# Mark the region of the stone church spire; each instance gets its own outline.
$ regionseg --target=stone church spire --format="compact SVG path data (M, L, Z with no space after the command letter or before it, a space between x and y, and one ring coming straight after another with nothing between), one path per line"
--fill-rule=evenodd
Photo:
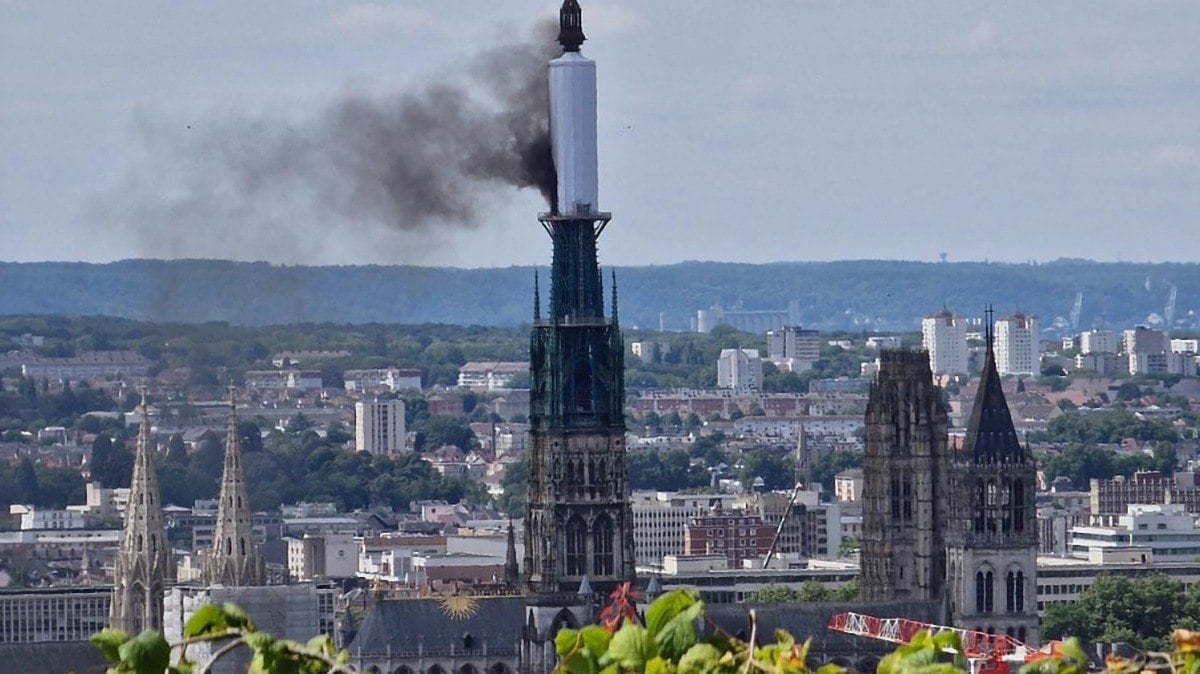
M234 388L229 387L230 409L225 447L223 472L219 494L218 509L213 541L205 567L205 581L210 584L220 584L232 587L264 585L264 563L253 537L250 508L242 462Z
M122 538L114 565L114 586L110 620L111 625L130 634L137 634L146 629L163 630L164 592L167 584L174 576L166 537L153 449L150 445L150 427L144 390L140 407L141 420Z

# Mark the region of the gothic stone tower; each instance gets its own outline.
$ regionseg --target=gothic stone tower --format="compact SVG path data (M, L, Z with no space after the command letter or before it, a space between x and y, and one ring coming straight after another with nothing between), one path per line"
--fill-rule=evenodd
M530 469L526 522L525 582L530 593L545 594L576 590L586 578L599 596L604 596L620 582L634 578L631 507L628 499L625 454L623 344L617 318L614 276L612 319L605 318L602 282L597 259L597 240L611 216L595 209L595 64L578 53L583 37L578 3L566 0L559 17L564 55L550 63L551 122L552 142L558 181L558 202L554 211L539 217L553 245L549 315L543 319L535 296L535 321L531 336Z
M866 445L864 461L863 524L861 562L862 599L869 601L900 599L942 601L945 576L943 522L948 515L945 490L947 461L947 415L939 387L933 385L927 352L882 351L879 372L870 390L866 416Z
M240 439L233 388L230 387L230 407L224 456L224 463L213 542L204 565L204 580L208 583L234 587L263 585L265 573L263 560L254 541L250 508L241 457Z
M123 534L114 564L114 585L110 619L111 626L134 636L146 629L163 630L164 590L174 575L166 537L155 464L154 450L150 445L150 427L144 392L140 408L141 422L136 448L129 500L126 510Z
M1034 498L1036 467L1030 452L1018 440L996 367L989 309L986 360L963 445L951 451L952 465L950 476L951 492L954 496L953 518L948 529L947 568L951 616L956 626L998 634L1005 633L1027 643L1037 643L1036 582L1037 531Z

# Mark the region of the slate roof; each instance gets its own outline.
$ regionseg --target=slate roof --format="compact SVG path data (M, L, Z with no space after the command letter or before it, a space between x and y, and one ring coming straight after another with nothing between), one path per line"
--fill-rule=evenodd
M481 650L486 641L489 653L515 652L522 636L525 619L525 598L518 596L491 597L483 596L455 596L430 598L381 600L370 606L361 627L346 649L353 655L412 652L423 649L426 653L471 650Z
M967 426L964 448L964 452L976 462L994 462L1017 463L1024 461L1026 457L1015 430L996 365L991 333L988 334L986 358L979 388L976 394L972 411Z

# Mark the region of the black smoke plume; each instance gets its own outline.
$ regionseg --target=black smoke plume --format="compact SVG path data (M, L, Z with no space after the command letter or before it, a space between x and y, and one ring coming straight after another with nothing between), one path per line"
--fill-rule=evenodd
M147 156L119 191L100 201L99 217L135 232L141 254L172 257L210 257L288 261L328 261L331 238L353 239L369 247L387 247L398 230L410 233L417 244L440 227L476 227L483 212L482 204L502 187L536 188L555 211L556 177L550 151L546 63L560 52L553 38L555 25L540 23L529 40L491 48L474 59L460 76L388 95L344 94L319 110L290 119L226 111L195 122L187 130L155 124L143 124Z

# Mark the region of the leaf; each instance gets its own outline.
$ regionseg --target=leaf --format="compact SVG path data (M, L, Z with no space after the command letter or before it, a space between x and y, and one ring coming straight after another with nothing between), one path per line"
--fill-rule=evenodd
M714 671L721 656L721 652L715 647L706 643L695 644L684 653L679 660L678 667L679 674L707 674Z
M661 629L681 612L690 606L698 602L694 594L686 590L674 590L664 594L653 601L646 611L646 628L651 636L656 636Z
M642 671L646 662L658 655L658 650L654 640L650 636L647 630L640 626L628 622L613 635L605 657L616 663L623 669L627 670Z
M598 659L606 653L613 636L605 629L596 625L592 625L583 628L580 633L583 643L593 658Z
M123 669L138 674L161 674L168 668L170 656L170 647L161 634L152 630L146 630L137 636L121 644L119 650L120 661Z
M259 653L267 653L271 648L275 641L269 634L255 632L243 635L242 641L255 651Z
M129 640L129 636L124 631L106 628L90 637L91 643L97 647L102 653L108 662L116 663L120 661L119 649L122 644Z
M213 604L204 604L197 609L184 627L183 635L186 639L224 631L229 627L224 610Z
M579 641L579 635L578 631L570 628L561 628L555 638L555 645L556 653L559 657L563 657L575 649Z
M668 674L670 671L669 663L661 657L654 657L646 663L644 674Z
M665 625L661 626L654 639L661 653L668 658L678 658L696 643L695 622L702 612L704 606L702 602L695 601L682 610L676 613Z

